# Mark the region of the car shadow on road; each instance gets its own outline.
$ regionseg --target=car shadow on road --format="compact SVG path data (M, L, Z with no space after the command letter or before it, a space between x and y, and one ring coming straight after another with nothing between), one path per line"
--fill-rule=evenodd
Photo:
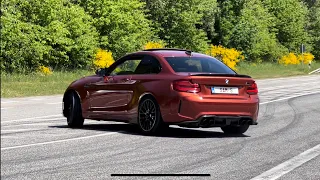
M231 138L238 137L251 137L244 134L226 134L222 132L215 131L211 131L216 129L209 128L211 130L202 128L196 129L192 129L176 127L176 126L171 127L171 126L163 131L154 135L146 135L142 134L137 126L130 124L84 124L84 126L80 129L83 130L89 130L109 132L117 132L119 133L140 136L150 136L159 137L180 138L228 138L233 137ZM66 125L57 125L55 126L49 126L49 128L70 128Z

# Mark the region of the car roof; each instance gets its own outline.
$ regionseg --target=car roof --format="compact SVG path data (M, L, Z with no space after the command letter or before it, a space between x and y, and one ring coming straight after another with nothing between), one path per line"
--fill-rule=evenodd
M188 53L189 54L190 53L195 57L207 57L207 55L199 53L194 52L189 50L183 49L165 48L160 48L156 49L149 49L141 51L142 52L149 52L149 53L158 55L164 57L189 57Z

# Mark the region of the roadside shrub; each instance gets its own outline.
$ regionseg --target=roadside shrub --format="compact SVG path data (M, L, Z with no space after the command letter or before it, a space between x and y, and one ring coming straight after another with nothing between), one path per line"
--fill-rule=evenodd
M51 75L52 74L52 70L48 67L44 66L39 66L38 68L38 72L42 73L41 74L46 76L47 75Z
M207 54L214 57L218 59L224 63L231 68L231 69L236 70L236 66L238 62L244 60L244 55L243 57L242 52L237 50L233 48L229 49L219 45L219 46L210 45L210 48L206 51L206 55Z
M290 53L280 58L278 62L281 64L286 65L284 66L289 65L294 65L302 63L307 64L312 61L314 60L314 56L310 53L305 53L302 55L303 54L297 55L293 53Z
M99 37L100 47L112 51L114 59L117 59L129 52L133 52L137 50L141 49L146 42L154 37L153 29L150 27L152 22L147 19L145 8L145 3L138 0L97 0L93 1L81 0L73 0L76 4L80 4L85 10L93 19L94 25L99 33Z
M112 52L106 50L100 49L98 49L97 53L96 53L94 61L93 59L93 64L95 69L104 68L108 67L114 63L114 60L112 56Z
M299 61L305 63L303 64L308 64L308 63L313 61L315 57L314 56L313 54L309 53L306 53L298 55L298 59Z
M157 42L149 41L151 42L147 42L144 47L144 49L151 49L160 48L164 48L165 46L164 42L162 41Z
M30 1L20 0L4 1L1 5L1 17L0 21L1 37L0 45L1 49L0 55L1 65L1 70L8 72L25 72L38 71L38 67L44 64L56 69L68 69L83 68L90 65L95 51L98 46L98 35L97 31L93 25L93 18L87 14L82 7L71 3L67 0L34 0Z
M279 63L282 64L286 65L293 64L299 64L299 61L297 57L294 53L290 53L280 58Z

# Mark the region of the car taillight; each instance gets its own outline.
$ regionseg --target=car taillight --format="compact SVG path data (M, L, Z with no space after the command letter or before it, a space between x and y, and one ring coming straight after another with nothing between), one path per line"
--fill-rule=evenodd
M259 94L258 93L258 88L256 83L254 82L248 87L247 88L247 93L251 95Z
M193 83L187 80L177 80L179 81L174 81L173 84L173 89L180 92L185 92L196 93L200 92L200 85L195 83Z

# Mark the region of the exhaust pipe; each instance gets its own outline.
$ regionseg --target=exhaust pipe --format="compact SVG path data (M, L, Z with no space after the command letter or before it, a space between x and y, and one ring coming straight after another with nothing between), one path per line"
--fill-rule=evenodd
M206 118L205 118L201 121L200 126L203 127L209 127L210 123L210 120Z

